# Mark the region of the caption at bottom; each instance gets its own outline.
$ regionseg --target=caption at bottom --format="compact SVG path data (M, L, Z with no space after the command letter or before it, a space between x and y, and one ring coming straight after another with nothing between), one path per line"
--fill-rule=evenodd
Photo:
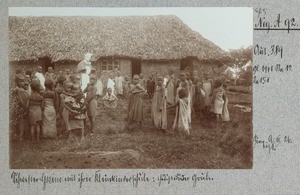
M157 176L149 176L145 173L141 172L131 175L115 175L104 173L100 171L97 171L93 174L87 174L82 172L75 174L71 174L68 176L63 176L54 173L50 174L43 173L40 175L36 176L28 174L24 174L19 172L12 172L11 177L12 182L16 185L17 189L18 188L31 185L42 185L44 191L48 185L57 184L65 184L67 185L76 183L80 189L87 183L93 183L97 184L102 183L127 183L136 189L141 183L153 183L159 186L169 185L176 183L188 183L195 187L202 182L207 181L213 181L214 179L209 172L202 172L195 174L189 174L191 175L176 173L178 174L160 174Z

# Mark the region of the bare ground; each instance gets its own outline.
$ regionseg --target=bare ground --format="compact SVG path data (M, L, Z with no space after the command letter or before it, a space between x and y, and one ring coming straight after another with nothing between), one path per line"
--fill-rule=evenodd
M67 135L60 136L54 140L46 139L39 143L31 143L28 139L21 142L12 139L10 147L10 167L14 169L39 169L98 168L149 168L153 169L164 168L226 169L247 169L252 168L252 159L253 155L252 140L252 112L244 112L239 108L232 106L236 104L246 105L252 108L252 94L229 93L229 109L231 121L225 124L221 127L214 127L214 120L209 120L192 118L192 125L191 136L187 137L176 135L170 129L166 134L153 128L150 119L150 101L145 98L145 108L147 115L146 121L142 128L135 126L128 126L126 121L127 105L127 101L123 99L119 103L117 108L113 110L103 110L101 104L98 111L96 132L91 136L87 130L85 140L81 143L79 136L68 139ZM168 116L168 127L171 128L174 118L174 114L175 110L170 109Z

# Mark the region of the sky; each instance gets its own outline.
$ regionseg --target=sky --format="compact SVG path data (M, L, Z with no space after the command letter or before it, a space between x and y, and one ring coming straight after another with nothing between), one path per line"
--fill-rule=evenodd
M253 12L252 8L244 7L226 7L222 8L206 7L173 7L129 8L100 8L92 7L94 8L72 7L11 7L9 10L9 16L121 16L144 15L175 15L191 28L199 33L207 39L213 42L224 50L235 49L249 46L253 44Z

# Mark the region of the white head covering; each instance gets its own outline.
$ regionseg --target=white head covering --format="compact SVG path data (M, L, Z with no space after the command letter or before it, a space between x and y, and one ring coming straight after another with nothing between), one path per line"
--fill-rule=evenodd
M86 53L85 56L85 60L89 61L91 59L92 55L92 53Z

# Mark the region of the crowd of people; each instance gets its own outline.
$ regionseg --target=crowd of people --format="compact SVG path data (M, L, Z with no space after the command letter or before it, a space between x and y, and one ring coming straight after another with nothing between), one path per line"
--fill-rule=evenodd
M175 108L176 112L173 125L170 129L181 134L190 135L193 114L193 120L205 118L213 114L217 124L222 125L223 121L229 121L228 100L226 93L226 83L221 79L212 80L209 74L200 75L195 71L189 74L182 71L177 79L174 72L170 71L160 75L152 75L146 80L142 74L133 76L131 80L128 76L123 77L120 71L116 70L115 75L111 74L105 83L101 78L101 74L94 69L90 62L91 54L86 54L84 60L79 63L77 69L71 71L70 69L61 70L55 73L52 67L49 67L47 72L43 75L42 67L36 67L35 71L27 70L24 72L17 70L15 76L15 80L16 86L14 90L14 95L18 103L16 109L18 113L17 117L18 123L18 138L23 140L25 123L29 123L31 140L38 141L43 138L55 138L59 134L68 132L69 136L73 135L74 130L79 130L83 140L89 123L89 133L93 134L95 130L95 120L98 109L113 109L117 107L119 98L126 100L128 104L127 120L129 124L139 124L141 128L145 119L144 102L145 96L151 100L151 119L153 124L156 128L166 132L167 128L167 117L168 109ZM103 102L103 106L99 106L99 100Z

